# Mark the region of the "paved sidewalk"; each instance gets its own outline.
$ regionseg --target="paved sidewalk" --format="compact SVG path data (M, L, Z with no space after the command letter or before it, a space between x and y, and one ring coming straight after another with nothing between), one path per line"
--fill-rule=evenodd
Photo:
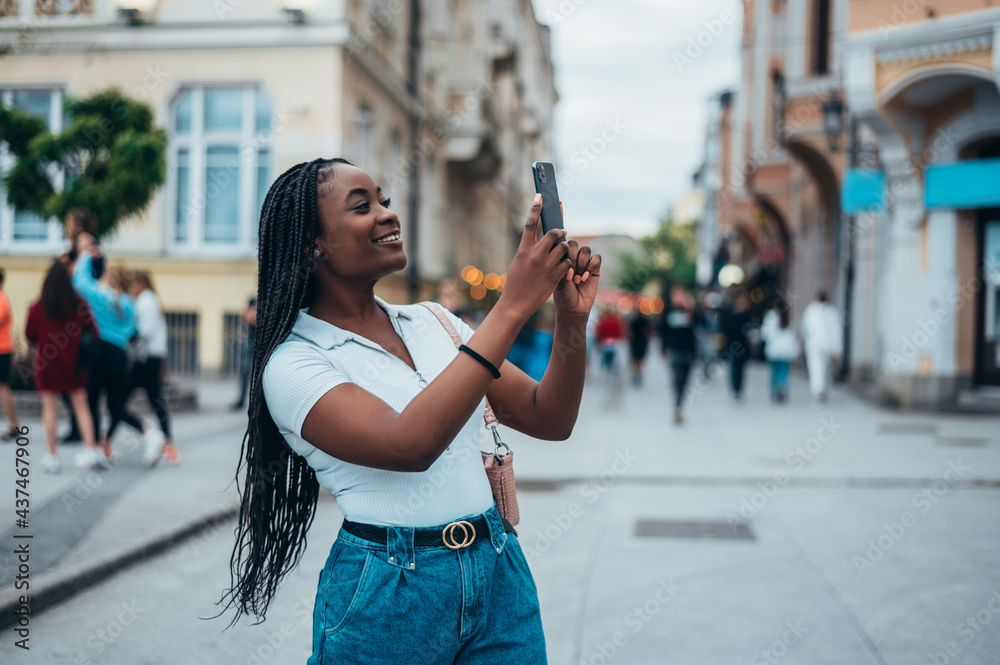
M30 592L35 613L127 565L156 553L220 519L233 516L239 505L234 479L246 414L229 410L237 387L234 381L203 381L191 384L198 387L201 411L173 418L174 439L183 459L176 468L162 461L154 470L143 465L139 436L123 425L112 446L122 456L106 471L79 470L74 465L73 456L84 447L79 444L60 446L63 471L57 475L44 474L38 464L47 447L41 421L23 421L30 429L30 515L28 528L17 528L14 523L15 470L14 445L0 443L0 496L11 497L1 525L5 545L16 541L12 534L31 535ZM11 612L23 592L12 584L19 567L12 547L4 547L0 556L0 629L9 625L14 618Z
M730 405L724 381L696 377L683 426L673 426L665 367L653 360L644 388L638 390L606 379L591 382L573 438L563 445L516 442L520 486L548 492L521 493L529 507L518 530L539 586L552 665L687 663L896 663L909 665L995 662L1000 649L1000 619L958 635L958 624L984 608L1000 585L1000 426L998 417L942 416L885 412L836 389L829 402L817 408L808 399L804 376L793 377L791 404L769 405L766 368L752 364L744 404Z
M730 405L722 381L695 381L683 427L671 425L666 369L654 358L641 390L598 376L590 376L577 428L568 442L535 442L510 431L505 434L515 451L523 519L518 530L538 585L551 665L687 663L987 663L1000 653L1000 618L993 618L990 594L1000 589L1000 417L897 414L876 409L839 390L819 409L808 402L803 377L794 376L792 403L778 407L767 403L765 368L751 365L745 404ZM48 570L31 574L32 597L54 600L235 510L233 478L245 416L227 411L232 385L205 384L205 411L176 419L177 440L185 462L179 468L142 469L136 449L101 482L89 483L90 474L67 471L57 478L32 471L32 515L85 515L92 523ZM223 655L251 640L256 645L286 617L303 615L330 542L327 526L340 520L335 504L324 500L302 567L275 601L275 620L220 637L217 625L195 620L184 632L205 656L199 662L234 662ZM184 547L163 557L163 565L220 565L230 546L232 521L195 538L198 552ZM38 645L50 654L44 662L57 664L71 646L54 644L59 635L35 606L37 630L52 634ZM174 621L192 590L157 588L158 599L147 612L166 605ZM309 622L297 619L280 662L309 648ZM189 662L191 646L165 642L162 662ZM72 598L51 613L62 627L81 611ZM114 646L122 652L143 646L138 631ZM13 478L13 459L0 448L0 475ZM35 540L34 556L58 542ZM41 438L32 441L32 459L40 458ZM0 600L8 604L15 598L5 583ZM11 654L9 639L0 644L0 660Z

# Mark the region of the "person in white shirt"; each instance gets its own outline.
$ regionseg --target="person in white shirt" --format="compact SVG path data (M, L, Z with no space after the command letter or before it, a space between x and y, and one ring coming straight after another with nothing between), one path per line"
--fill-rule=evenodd
M244 477L240 520L232 560L232 586L223 596L224 608L263 617L282 577L293 568L304 546L321 486L334 494L345 518L318 583L311 662L397 665L403 663L544 663L546 653L536 589L515 532L498 510L480 457L480 436L486 395L499 422L538 439L565 440L575 425L584 383L586 319L596 296L601 258L556 228L537 239L542 197L536 195L500 298L475 331L452 314L443 314L465 343L458 348L435 314L422 305L392 305L374 295L377 281L406 267L404 226L370 175L341 159L322 159L294 166L278 178L267 193L260 218L257 323L251 379L248 428L242 450ZM541 382L536 382L505 359L520 328L552 296L556 313L552 356Z
M788 381L791 362L797 358L801 350L798 339L790 323L790 316L787 306L773 308L768 311L764 318L761 329L761 336L765 343L764 352L771 369L771 386L770 393L772 401L778 403L786 402L788 395Z
M180 463L180 456L172 440L169 414L163 391L163 373L168 351L167 325L160 301L153 288L150 274L138 270L133 275L131 294L135 300L135 305L138 333L140 337L140 357L133 362L128 394L138 388L142 388L157 417L164 436L153 439L144 452L144 461L152 467L162 458L174 464Z
M825 400L828 392L831 358L840 355L842 347L842 335L843 331L840 315L836 307L828 303L826 293L821 290L817 292L815 300L804 308L801 320L801 331L804 342L811 394L818 401Z

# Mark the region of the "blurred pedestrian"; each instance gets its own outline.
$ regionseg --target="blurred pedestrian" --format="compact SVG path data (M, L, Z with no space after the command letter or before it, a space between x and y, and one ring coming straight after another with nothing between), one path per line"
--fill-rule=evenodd
M99 250L100 242L96 235L96 225L90 212L82 208L73 208L66 213L64 224L65 236L69 243L69 248L59 259L66 264L72 276L76 262L79 257L81 245L87 247L98 247L97 253L92 252L91 265L95 278L103 273L105 269L105 258Z
M633 385L638 386L642 384L644 360L647 354L650 331L649 319L637 308L633 312L629 322L629 344Z
M13 333L13 315L11 305L3 286L5 274L0 268L0 404L8 421L8 429L0 436L0 440L5 441L15 440L20 435L17 409L10 386L11 367L15 348Z
M719 360L719 350L722 344L719 340L720 335L718 322L721 297L717 292L705 291L698 297L698 309L700 325L696 329L696 359L701 365L703 375L706 379L710 379L712 366Z
M69 247L59 260L64 263L72 276L79 253L80 244L90 247L99 247L99 241L96 237L96 226L92 214L84 208L76 207L67 212L64 221L65 234ZM81 441L82 439L69 395L64 393L60 396L70 416L69 420L70 426L69 431L62 439L62 443L72 443ZM92 348L97 338L87 333L83 338L77 362L83 366L89 366L92 354ZM91 257L92 271L95 276L103 274L105 267L105 258L98 250L97 255Z
M840 315L836 307L829 303L825 291L819 290L815 296L815 300L804 308L801 320L801 330L805 348L805 354L812 397L820 403L827 398L831 359L841 353L843 332Z
M531 336L530 345L524 358L523 371L534 380L540 381L544 375L551 357L554 339L555 319L555 310L551 305L545 304L537 311L537 323Z
M683 423L683 403L691 368L697 353L697 330L702 324L693 296L687 289L675 285L670 291L670 306L664 316L661 334L663 354L668 355L673 378L674 404L673 420L675 424Z
M245 407L249 384L250 369L253 356L253 351L255 340L256 330L257 298L251 298L240 317L247 327L247 336L241 350L240 365L240 392L237 402L233 404L232 410L237 411Z
M752 324L749 308L749 299L745 293L739 293L733 300L729 308L725 309L720 316L720 331L724 336L726 347L723 355L727 357L730 363L730 381L731 395L735 403L739 403L742 398L745 366L750 354L748 343L748 337Z
M108 271L105 283L99 282L92 272L91 245L81 246L73 277L73 284L77 291L90 305L101 336L95 345L87 391L94 430L106 459L112 459L111 438L118 423L122 420L142 434L144 451L162 446L163 433L147 426L125 408L125 397L129 380L129 360L126 350L137 329L134 304L131 298L123 292L123 270ZM106 433L102 433L99 407L101 396L105 396L112 421Z
M596 331L599 315L596 308L592 308L588 315L586 327L586 366L589 373L591 359L594 353L594 350L598 347Z
M617 366L616 351L618 343L625 337L625 327L616 310L609 307L603 310L598 319L595 332L598 344L601 351L601 365L606 374L617 374Z
M167 350L167 326L161 303L153 287L149 274L138 270L132 277L130 292L135 301L137 329L145 354L133 362L130 380L125 399L127 405L129 395L137 388L142 388L157 417L163 436L162 443L157 436L152 446L144 452L144 462L153 467L161 457L172 463L179 463L180 456L172 441L169 415L162 387Z
M773 402L780 403L786 402L788 395L788 381L791 363L799 354L801 350L798 339L790 324L790 317L787 306L769 310L764 319L761 329L761 335L765 345L764 349L765 355L770 365L771 375L770 395Z
M78 461L84 466L102 465L106 463L97 447L93 423L89 409L86 390L88 371L78 363L80 344L84 334L96 335L97 331L89 307L73 288L68 270L59 260L53 262L44 280L40 299L31 306L28 313L25 335L30 344L35 348L34 373L36 386L41 398L43 423L48 444L48 452L40 462L42 470L49 473L58 473L61 467L58 450L57 421L58 398L60 394L68 394L72 412L78 421L86 450Z

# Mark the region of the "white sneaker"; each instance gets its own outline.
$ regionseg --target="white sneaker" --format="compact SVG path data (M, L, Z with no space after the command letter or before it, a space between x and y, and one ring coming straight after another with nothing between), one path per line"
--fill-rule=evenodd
M85 468L90 468L96 470L104 469L110 466L110 462L101 450L99 448L95 449L85 449L76 455L75 460L78 467Z
M59 458L50 454L46 454L41 461L42 470L47 473L55 474L60 472L61 466Z
M166 441L165 435L159 429L153 428L148 428L143 438L144 452L144 462L151 467L155 466L161 457Z

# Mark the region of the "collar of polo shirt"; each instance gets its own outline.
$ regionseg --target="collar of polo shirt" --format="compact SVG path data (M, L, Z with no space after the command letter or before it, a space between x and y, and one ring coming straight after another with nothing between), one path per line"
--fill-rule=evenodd
M306 309L300 309L293 327L292 333L309 340L321 348L330 349L343 344L356 338L355 333L342 329L327 322L309 315ZM375 302L393 319L401 318L411 320L412 316L399 308L388 303L376 295Z

